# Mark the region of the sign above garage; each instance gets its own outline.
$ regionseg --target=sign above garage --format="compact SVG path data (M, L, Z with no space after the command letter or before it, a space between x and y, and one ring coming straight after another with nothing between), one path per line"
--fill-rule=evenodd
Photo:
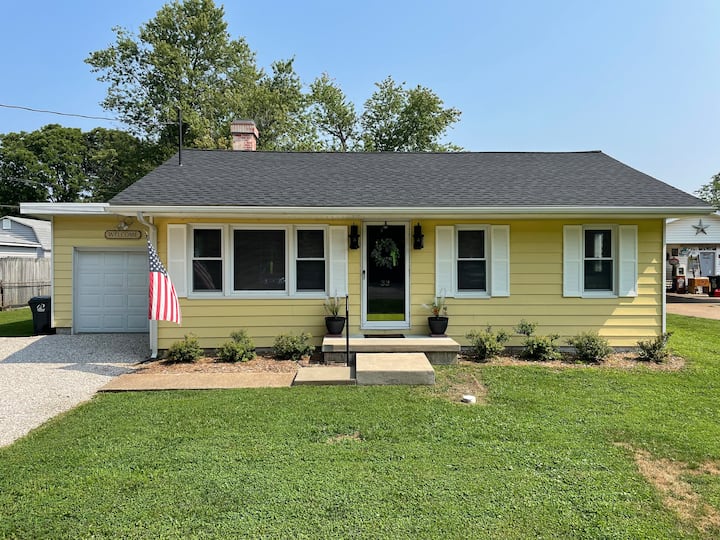
M123 239L136 240L141 238L142 234L141 230L105 230L105 239Z

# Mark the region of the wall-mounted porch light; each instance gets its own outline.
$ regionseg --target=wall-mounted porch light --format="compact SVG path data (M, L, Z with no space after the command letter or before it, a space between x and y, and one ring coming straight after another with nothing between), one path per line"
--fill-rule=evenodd
M424 245L424 234L422 233L422 229L420 223L414 226L413 233L413 248L417 250L423 249Z
M360 238L358 225L353 224L350 228L349 241L349 245L350 249L359 249L359 240Z

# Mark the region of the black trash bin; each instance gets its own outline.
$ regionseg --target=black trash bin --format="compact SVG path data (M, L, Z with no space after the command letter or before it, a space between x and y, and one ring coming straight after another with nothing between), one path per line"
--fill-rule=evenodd
M32 298L28 301L33 317L33 332L35 335L42 334L49 334L53 333L53 329L51 327L51 296L38 296Z
M720 276L709 276L710 287L709 288L709 296L714 297L720 296Z

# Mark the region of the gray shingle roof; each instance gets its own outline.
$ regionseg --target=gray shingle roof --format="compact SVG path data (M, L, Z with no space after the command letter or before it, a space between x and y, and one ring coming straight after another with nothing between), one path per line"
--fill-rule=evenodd
M110 205L193 206L314 207L439 207L443 208L462 207L699 207L708 206L703 201L636 170L598 151L553 153L540 152L426 153L303 153L184 150L181 168L175 156L112 199Z

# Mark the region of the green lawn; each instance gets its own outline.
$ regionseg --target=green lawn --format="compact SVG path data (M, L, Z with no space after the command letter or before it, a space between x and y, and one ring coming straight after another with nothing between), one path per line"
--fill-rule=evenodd
M0 311L0 337L9 337L28 336L32 335L33 331L32 313L29 307L14 310Z
M671 458L699 471L709 459L720 460L720 322L670 316L673 349L688 358L688 367L681 372L629 371L587 368L557 370L538 366L519 367L479 366L441 368L438 379L472 374L489 388L486 405L466 406L440 398L432 389L401 387L311 387L231 391L126 393L101 395L0 452L0 538L162 537L335 538L717 538L720 527L699 529L663 506L661 494L639 474L629 447L649 452L654 459ZM720 512L720 477L709 473L684 476L699 498Z

